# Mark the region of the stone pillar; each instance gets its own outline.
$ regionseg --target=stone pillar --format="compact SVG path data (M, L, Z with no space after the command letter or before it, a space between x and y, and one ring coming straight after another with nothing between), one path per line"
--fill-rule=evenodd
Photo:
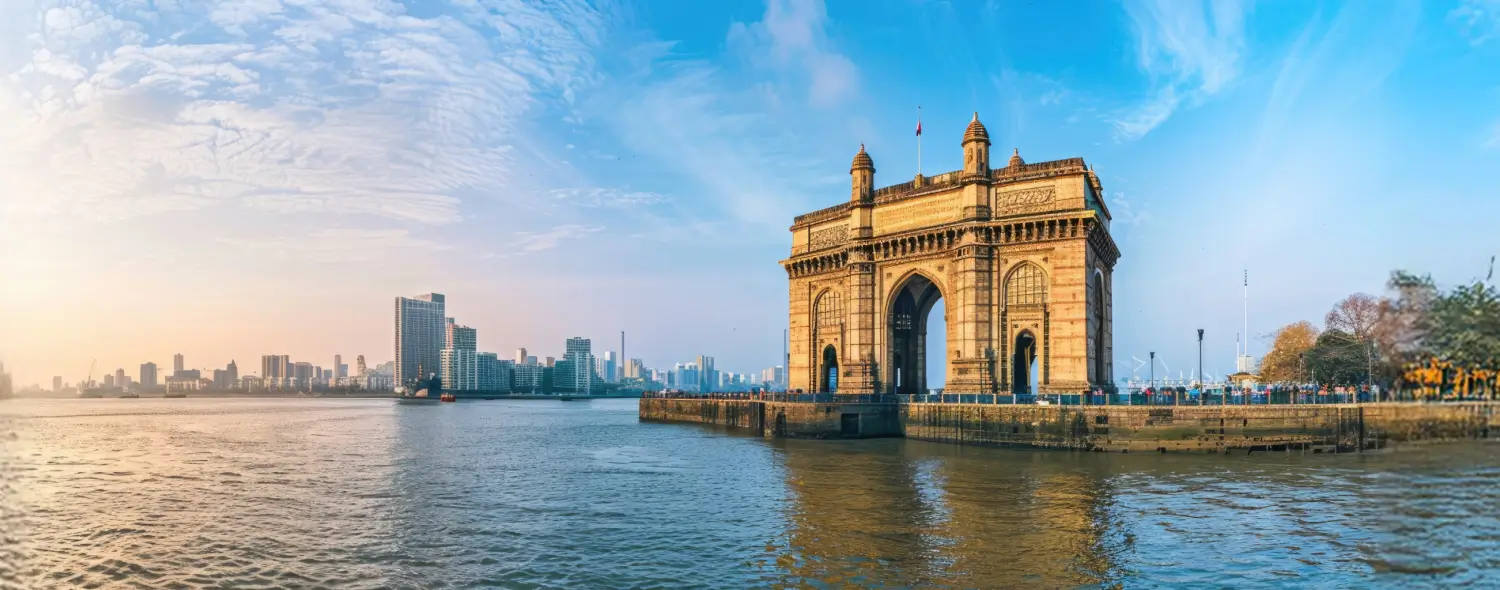
M949 370L946 389L955 393L991 393L994 385L993 372L995 351L993 345L993 248L985 243L973 232L965 232L956 263L954 304L949 307L956 317L950 317L948 324L950 332ZM956 332L958 337L954 338L952 332Z
M851 248L850 255L848 286L849 298L847 302L846 338L837 394L869 394L878 393L878 364L876 356L875 336L877 315L875 308L875 266L866 248Z

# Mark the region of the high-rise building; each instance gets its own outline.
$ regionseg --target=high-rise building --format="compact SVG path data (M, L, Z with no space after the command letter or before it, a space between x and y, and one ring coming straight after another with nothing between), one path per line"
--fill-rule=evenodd
M441 352L444 345L446 312L444 294L430 293L411 298L399 297L395 298L395 381L397 386L407 386L418 380L439 372Z
M232 359L226 367L227 387L225 388L232 389L239 387L238 382L240 378L236 362Z
M501 360L496 353L478 353L479 377L479 389L488 392L508 392L512 391L512 385L515 363L510 360Z
M157 366L152 362L148 362L140 365L139 383L143 388L155 388L158 384Z
M528 365L539 366L538 357L534 356L527 356L524 364Z
M512 390L519 393L535 393L541 386L542 377L544 367L534 362L535 357L527 357L534 361L526 364L518 364L513 367Z
M341 379L349 377L349 364L339 364L336 369L337 373L337 377L341 378Z
M466 326L458 325L454 318L447 318L445 334L445 348L452 348L473 351L477 351L477 330Z
M704 392L716 391L719 379L717 372L714 367L714 357L699 356L697 362L699 387L697 391Z
M330 380L329 386L338 386L338 378L346 377L346 370L343 369L344 366L341 361L341 355L336 354L334 358L334 363L332 368L333 374Z
M603 362L601 366L601 376L604 382L610 383L614 383L619 381L617 357L615 351L605 351L603 358Z
M527 349L523 347L516 350L515 357L514 361L516 365L522 365L527 364Z
M52 392L60 392L62 389L62 376L54 376L52 380Z
M115 386L115 380L114 375L109 374L105 374L103 377L103 387L108 388Z
M115 373L115 383L122 388L127 386L129 383L124 372L123 368L118 368Z
M290 379L292 387L299 389L309 389L314 379L314 366L308 362L298 362L293 364Z
M549 368L554 367L556 361L554 357L549 356L544 359L543 366Z
M575 337L567 339L564 358L571 361L572 381L574 385L573 391L584 394L591 393L594 388L594 361L591 349L591 339Z
M585 393L579 388L578 375L578 371L575 365L575 360L565 358L555 362L552 370L554 391Z
M261 369L262 385L267 389L275 389L285 387L290 376L288 368L290 364L289 355L263 355Z
M444 390L457 391L471 391L479 389L479 380L478 357L476 352L468 349L444 348L440 354L440 370L442 377L442 385Z
M174 366L174 374L181 373L184 369L184 358L182 354L178 353L173 356Z

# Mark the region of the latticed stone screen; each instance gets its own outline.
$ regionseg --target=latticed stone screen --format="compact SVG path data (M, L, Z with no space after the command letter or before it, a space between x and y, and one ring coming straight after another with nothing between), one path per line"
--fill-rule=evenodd
M1042 304L1046 302L1047 290L1044 273L1037 266L1030 264L1024 264L1013 272L1007 282L1006 289L1008 305L1025 305Z
M841 325L844 319L844 310L841 296L835 291L828 291L820 295L815 305L815 315L816 325L821 328L834 327Z

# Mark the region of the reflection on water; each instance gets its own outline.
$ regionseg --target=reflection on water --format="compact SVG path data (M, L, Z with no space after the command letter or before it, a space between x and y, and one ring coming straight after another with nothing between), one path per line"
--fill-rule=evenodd
M509 587L964 587L1264 586L1389 587L1484 585L1500 574L1500 462L1491 443L1418 446L1380 454L1211 456L1108 455L967 448L899 440L772 441L694 426L638 423L631 400L580 402L512 401L401 408L383 400L14 400L0 405L0 587L100 586L451 587L494 585Z

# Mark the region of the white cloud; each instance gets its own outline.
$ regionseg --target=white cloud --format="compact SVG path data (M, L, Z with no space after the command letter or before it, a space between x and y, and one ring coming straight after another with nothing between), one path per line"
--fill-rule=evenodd
M793 72L807 88L808 101L815 106L825 107L838 105L855 94L858 86L858 70L851 60L833 48L826 32L828 17L823 0L769 0L762 21L748 24L736 22L730 27L728 43L747 55L758 65Z
M29 198L11 209L17 215L110 219L239 203L262 212L370 215L422 223L455 223L465 193L502 193L522 167L517 150L524 116L543 100L571 101L578 90L597 81L591 51L601 39L602 17L581 0L568 0L543 6L501 0L462 2L445 12L423 3L420 17L408 14L403 3L385 0L218 1L197 3L144 5L134 1L45 0L26 23L1 25L0 57L12 45L26 58L0 63L0 187Z
M1464 0L1460 6L1452 10L1448 16L1450 21L1457 23L1462 32L1470 41L1472 45L1477 46L1493 40L1500 39L1500 0Z
M1164 122L1185 102L1197 101L1220 92L1230 85L1241 72L1242 53L1245 47L1244 20L1249 8L1238 0L1141 0L1125 4L1138 41L1138 66L1152 81L1151 96L1146 102L1115 116L1116 138L1125 141L1139 139Z

